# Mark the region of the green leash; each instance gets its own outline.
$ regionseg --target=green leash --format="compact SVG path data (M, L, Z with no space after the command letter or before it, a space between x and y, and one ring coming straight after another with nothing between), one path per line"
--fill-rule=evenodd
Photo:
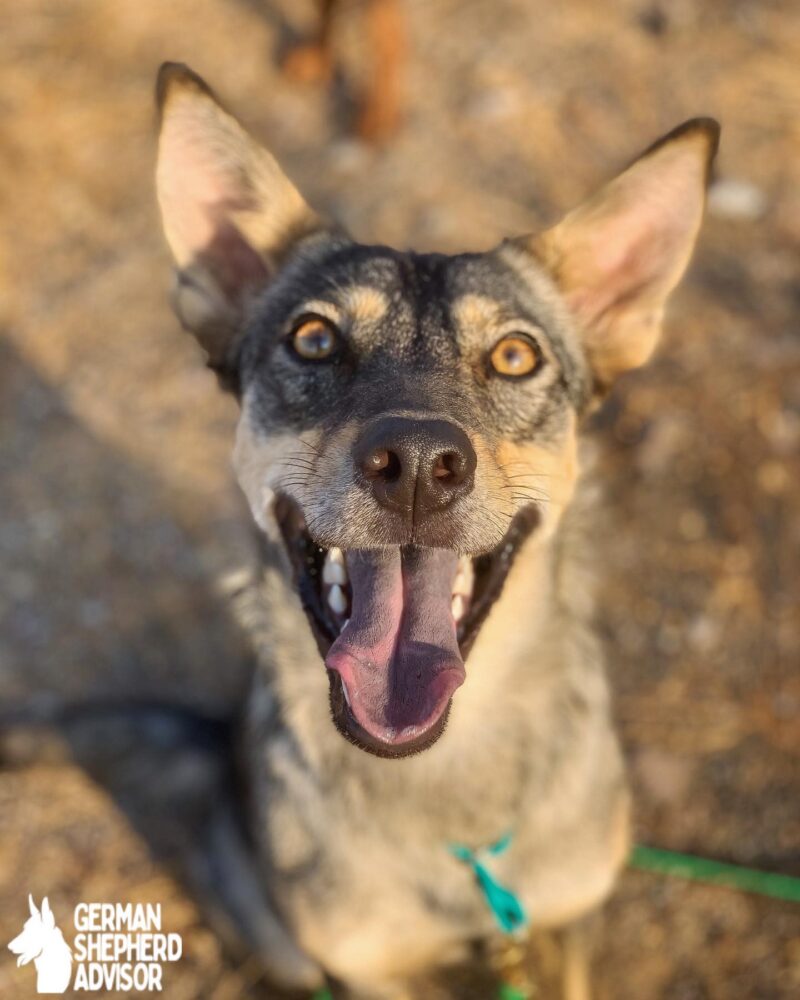
M481 856L496 857L508 850L513 836L509 833L493 844L480 851L473 851L464 845L452 844L448 847L452 854L471 868L487 904L502 931L507 934L511 934L527 926L527 916L520 900L511 890L501 885L490 872Z
M637 869L721 886L795 903L800 903L800 878L776 873L768 872L696 856L643 845L635 845L630 860L631 866Z

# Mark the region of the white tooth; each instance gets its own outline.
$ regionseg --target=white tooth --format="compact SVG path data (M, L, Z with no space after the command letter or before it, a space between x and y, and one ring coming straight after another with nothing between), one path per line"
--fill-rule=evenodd
M460 594L456 594L452 599L451 609L454 620L458 622L462 619L465 613L467 604L464 596Z
M467 597L471 595L474 582L474 571L472 561L469 557L463 557L459 562L457 573L453 584L452 593L466 596Z
M348 582L348 575L343 561L332 561L330 551L324 563L322 577L324 583L330 585L338 584L343 585ZM339 549L331 551L339 552L341 558L341 553Z
M327 554L327 560L335 564L344 565L344 556L342 550L337 547L332 547Z
M329 591L327 599L329 605L334 612L341 615L345 613L347 609L347 599L341 586L334 584Z

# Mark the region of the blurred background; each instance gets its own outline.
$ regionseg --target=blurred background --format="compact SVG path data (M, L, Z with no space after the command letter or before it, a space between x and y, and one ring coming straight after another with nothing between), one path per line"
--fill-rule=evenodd
M549 224L658 136L689 116L708 113L722 120L723 138L708 218L691 271L674 298L660 355L647 369L624 379L590 429L605 489L597 539L604 576L600 612L618 718L636 794L636 838L642 842L800 875L800 178L800 6L791 0L568 0L403 0L378 13L364 0L342 0L331 26L328 57L296 46L319 33L314 0L29 0L0 8L0 719L49 719L64 706L172 702L217 718L234 709L246 684L247 666L216 581L246 556L252 544L228 467L236 407L219 393L193 342L179 331L167 305L170 265L155 209L153 80L162 59L189 61L272 149L314 205L341 219L359 238L443 251L487 248L501 237ZM147 831L96 768L78 766L92 740L114 760L116 727L80 725L63 753L39 729L4 727L0 773L0 943L19 932L29 890L66 914L78 900L161 901L171 929L183 932L186 956L167 975L168 997L269 997L250 964L229 957L180 884L154 856ZM800 996L800 906L630 870L606 911L598 943L596 986L600 1000L767 1000ZM519 967L542 997L555 945L540 941ZM0 955L0 995L28 997L33 974ZM463 984L456 996L485 997L475 985Z

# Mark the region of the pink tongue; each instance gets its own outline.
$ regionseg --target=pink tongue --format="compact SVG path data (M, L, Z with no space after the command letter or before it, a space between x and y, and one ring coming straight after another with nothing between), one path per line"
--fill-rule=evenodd
M373 737L389 744L405 743L422 735L440 719L457 687L466 678L451 612L451 592L457 566L457 555L449 550L397 548L348 552L347 566L352 592L352 612L350 620L327 654L326 667L339 673L349 698L350 710L357 723Z

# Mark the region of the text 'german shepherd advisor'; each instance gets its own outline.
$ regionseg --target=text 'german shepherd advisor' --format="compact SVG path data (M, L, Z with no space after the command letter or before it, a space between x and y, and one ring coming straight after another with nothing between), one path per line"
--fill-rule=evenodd
M197 75L180 64L165 64L157 83L161 120L157 184L166 235L177 265L176 312L207 353L210 365L242 405L235 446L235 470L263 536L259 572L236 594L237 611L251 634L259 660L245 734L250 823L264 903L249 931L275 983L304 988L328 982L337 995L364 998L414 997L413 978L513 929L571 926L606 898L628 853L628 798L620 754L610 722L601 653L592 630L576 440L583 419L620 374L647 361L657 342L665 301L686 267L701 222L706 184L720 129L711 119L693 119L667 135L601 191L545 233L508 240L489 252L448 256L361 245L312 211L269 153L254 142ZM586 997L586 972L569 960L564 971L567 996Z

